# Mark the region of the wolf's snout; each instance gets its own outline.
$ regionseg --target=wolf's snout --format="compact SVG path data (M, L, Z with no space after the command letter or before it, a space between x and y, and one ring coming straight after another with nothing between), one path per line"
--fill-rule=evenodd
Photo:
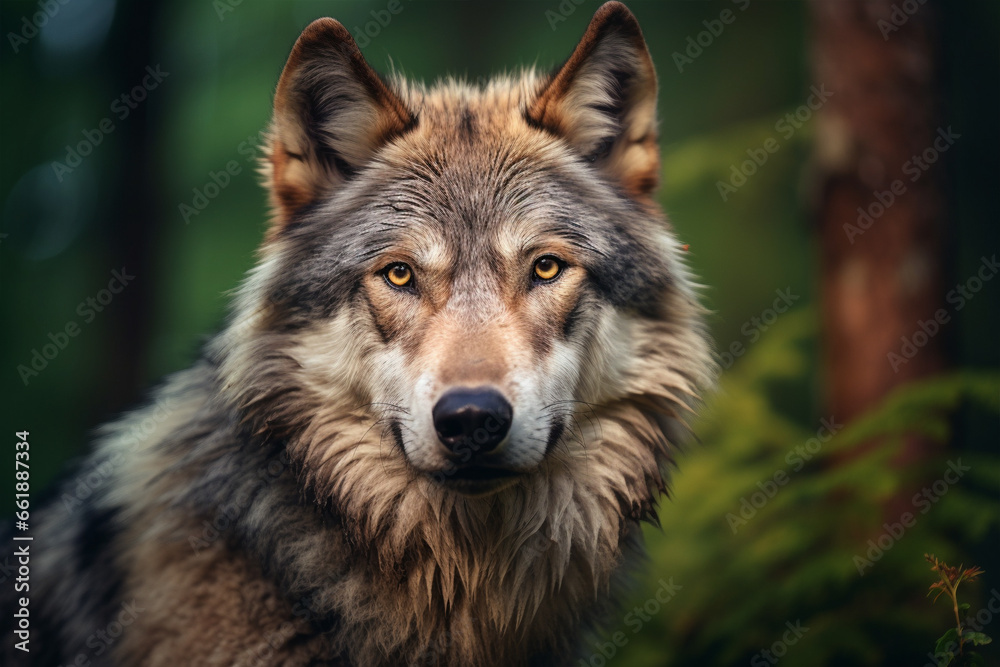
M449 390L439 399L433 408L432 417L439 440L451 453L470 457L491 452L501 443L509 431L512 420L512 406L499 391L488 388L461 388Z

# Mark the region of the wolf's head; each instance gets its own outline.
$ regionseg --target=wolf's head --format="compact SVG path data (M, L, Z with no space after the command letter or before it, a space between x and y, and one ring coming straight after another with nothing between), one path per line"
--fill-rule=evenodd
M368 66L346 28L330 18L311 23L295 44L277 86L265 171L275 218L256 268L241 291L233 321L215 349L232 403L255 431L284 440L311 490L359 522L376 522L384 512L410 512L404 500L413 488L444 503L473 502L480 496L565 486L568 495L607 498L619 513L639 518L663 485L660 469L668 454L666 429L710 379L711 365L700 314L678 242L653 198L659 175L654 67L634 15L618 2L602 6L568 61L549 76L530 71L477 86L450 80L428 87L380 76Z

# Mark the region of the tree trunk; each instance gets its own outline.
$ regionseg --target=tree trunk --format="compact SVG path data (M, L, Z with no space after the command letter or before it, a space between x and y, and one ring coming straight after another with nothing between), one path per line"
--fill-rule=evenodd
M108 326L107 357L115 360L106 367L108 395L98 407L101 420L110 412L130 407L140 398L148 383L147 367L154 298L154 241L161 219L160 190L155 186L153 157L155 132L150 117L148 100L135 104L127 119L117 123L115 172L111 180L106 236L110 240L105 255L111 268L125 270L136 279L130 282L113 308L108 308ZM114 87L119 94L128 93L147 76L146 66L157 67L153 52L155 18L159 11L160 2L140 1L119 4L113 28L117 35L108 41L113 47L106 55ZM162 96L158 90L151 95Z
M955 140L938 118L938 46L933 5L913 2L914 13L907 14L898 0L813 0L814 84L824 86L833 93L817 116L816 162L820 173L815 215L819 226L823 348L827 407L838 421L846 422L878 404L895 386L940 372L947 364L945 338L949 326L931 323L940 309L946 309L944 282L946 273L944 169L940 163ZM905 444L904 461L925 455L930 444L914 436Z

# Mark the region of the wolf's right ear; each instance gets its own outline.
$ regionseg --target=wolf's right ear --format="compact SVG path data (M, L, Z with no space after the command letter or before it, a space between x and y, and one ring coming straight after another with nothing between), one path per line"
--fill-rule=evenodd
M622 3L612 1L604 4L596 12L581 40L566 63L553 74L526 111L528 122L563 138L588 160L633 196L648 197L657 186L659 178L659 154L656 123L657 84L652 60L635 17Z
M368 161L381 146L413 125L416 118L367 63L347 29L335 19L321 18L307 26L295 43L281 75L275 95L273 116L269 132L268 154L264 169L278 228L286 224L293 214L349 178Z

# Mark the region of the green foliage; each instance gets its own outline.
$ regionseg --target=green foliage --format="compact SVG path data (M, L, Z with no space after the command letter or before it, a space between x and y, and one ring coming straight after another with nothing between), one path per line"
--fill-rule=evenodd
M86 451L89 430L142 396L145 385L192 362L201 337L219 327L227 292L250 267L265 224L266 201L253 170L257 132L267 124L274 85L290 46L308 20L332 14L357 34L387 2L230 3L234 11L221 14L207 0L157 2L152 36L118 15L99 53L56 57L40 36L23 51L0 50L0 79L7 101L0 188L5 194L0 282L5 288L1 386L13 429L30 427L47 452L31 470L39 491L74 456ZM964 373L905 388L866 418L846 426L797 472L784 458L816 435L821 415L811 415L817 353L815 315L805 310L786 314L727 372L698 433L702 441L683 458L672 501L662 509L663 531L647 530L653 560L632 604L645 602L665 577L685 587L657 614L617 622L630 641L607 665L737 664L782 638L786 621L801 619L809 631L781 659L781 664L925 664L921 648L940 631L917 593L927 577L918 557L926 550L961 560L970 547L996 534L998 465L995 455L971 457L963 449L995 435L995 422L950 439L948 415L971 404L997 411L996 375ZM774 123L803 102L814 80L808 61L807 3L755 2L682 74L671 59L726 4L629 1L638 16L656 64L659 81L664 204L717 313L712 332L722 349L747 340L739 325L771 304L775 288L789 288L809 304L814 290L816 241L803 209L815 120L796 132L738 192L722 200L717 185L774 131ZM403 2L405 9L362 48L375 67L430 81L447 72L475 78L525 63L547 68L567 57L599 3L538 3ZM999 246L995 189L998 93L996 47L1000 3L941 3L950 88L942 102L948 122L975 139L948 157L957 208L949 218L955 280L967 278ZM156 188L140 224L156 232L137 283L147 285L148 329L124 332L142 346L144 363L128 386L108 368L123 364L117 350L128 293L81 334L29 387L13 370L76 315L75 306L106 284L108 270L124 262L111 219L119 192L116 165L146 172ZM149 42L149 63L162 63L172 77L144 103L154 147L143 159L119 129L60 187L20 189L35 172L44 174L101 117L125 84L117 78L120 47L137 39ZM905 432L927 433L958 447L971 470L862 576L852 560L904 510L890 503L944 474L946 456L912 469L891 465ZM996 368L1000 309L982 295L947 325L961 365ZM205 211L186 223L177 208L231 159L243 169ZM790 473L786 484L734 534L726 518L780 469ZM0 19L15 31L38 9L36 0L0 2ZM545 14L564 6L576 9L554 27ZM855 444L880 438L883 446L855 456Z
M925 558L931 565L931 569L938 574L938 580L931 585L928 594L937 590L934 602L944 593L952 604L956 625L945 632L936 642L934 652L940 666L947 667L954 663L960 666L980 665L985 664L981 654L967 649L968 644L979 646L991 643L991 638L982 632L966 629L965 625L969 620L963 620L963 613L969 610L971 606L967 603L958 603L958 589L962 583L975 581L984 571L978 567L965 569L963 565L951 567L931 554L925 554Z
M922 638L933 632L934 620L921 611L918 592L927 579L918 559L928 550L960 557L1000 525L1000 506L995 491L1000 481L1000 456L946 451L951 435L951 417L961 407L1000 413L1000 377L992 373L961 372L902 387L869 414L842 426L832 414L804 422L780 405L778 388L789 384L804 393L816 328L814 312L804 309L784 315L724 377L696 430L701 443L683 455L670 502L661 511L662 530L646 530L651 561L629 609L649 598L659 579L670 577L684 589L635 633L634 617L623 616L618 628L631 637L620 663L630 665L765 665L778 658L783 665L842 665L923 664L927 652ZM905 443L915 433L942 443L941 454L916 464L903 464L899 458ZM801 637L788 630L800 622Z

